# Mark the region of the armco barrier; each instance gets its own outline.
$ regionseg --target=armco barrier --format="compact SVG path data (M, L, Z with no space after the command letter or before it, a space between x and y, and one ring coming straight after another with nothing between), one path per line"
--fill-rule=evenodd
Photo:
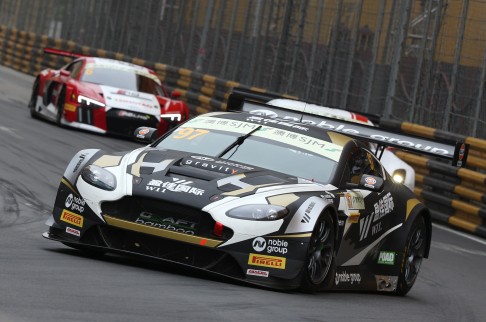
M471 232L486 238L486 148L486 140L463 136L415 124L390 120L380 120L381 127L438 140L446 139L467 142L471 147L468 159L468 168L456 168L438 161L421 156L397 150L397 155L416 169L416 195L430 207L433 219ZM260 92L267 92L263 89L247 87L236 82L222 79L190 70L130 57L123 54L82 46L74 42L28 33L0 25L0 64L4 65L28 74L36 75L44 68L58 68L72 60L70 58L43 54L43 48L52 47L68 51L78 52L86 55L117 59L153 68L169 90L178 89L190 107L192 114L198 114L214 111L225 110L227 95L232 87L256 90Z

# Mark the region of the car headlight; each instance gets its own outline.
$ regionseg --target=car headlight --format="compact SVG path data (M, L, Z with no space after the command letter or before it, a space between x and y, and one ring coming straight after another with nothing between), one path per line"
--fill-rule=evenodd
M392 176L393 180L397 183L401 183L402 184L405 182L406 174L404 169L399 169L394 171Z
M112 173L105 169L95 165L88 165L82 170L81 175L84 180L90 184L101 189L111 191L115 190L116 186L116 178Z
M240 206L230 210L226 213L229 217L247 220L266 221L277 220L282 218L288 215L289 211L287 208L277 205L257 204L250 205L246 205Z
M92 99L82 95L79 95L77 101L79 102L77 103L88 105L86 106L90 106L91 104L95 105L99 107L105 107L105 104L96 100Z

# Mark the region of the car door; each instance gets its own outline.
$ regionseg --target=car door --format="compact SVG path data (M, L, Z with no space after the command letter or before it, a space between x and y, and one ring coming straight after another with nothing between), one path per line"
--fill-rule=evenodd
M344 223L343 236L336 260L337 265L359 265L366 254L367 248L378 240L389 225L384 219L393 209L393 199L387 190L385 181L385 188L380 191L376 191L363 187L347 189L342 192L339 209L341 214L344 214ZM385 179L383 168L373 154L364 148L357 147L350 150L343 172L340 184L341 187L351 186L348 184L358 185L363 175L371 175Z

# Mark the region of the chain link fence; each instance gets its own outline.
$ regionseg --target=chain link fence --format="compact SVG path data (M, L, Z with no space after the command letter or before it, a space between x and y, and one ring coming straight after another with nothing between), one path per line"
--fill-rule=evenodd
M0 0L0 24L26 31L74 41L82 45L123 53L130 56L184 68L280 93L285 93L324 105L383 115L387 118L409 121L460 134L486 138L486 101L484 90L486 75L486 0L403 0L399 1L383 0L147 0L141 1L119 0Z

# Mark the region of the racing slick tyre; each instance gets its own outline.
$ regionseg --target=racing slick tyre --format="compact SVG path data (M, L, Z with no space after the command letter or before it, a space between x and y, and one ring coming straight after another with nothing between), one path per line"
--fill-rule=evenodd
M311 236L304 266L301 285L301 289L306 292L313 292L330 288L331 288L334 271L335 228L333 218L329 212L325 212L321 214L316 222L313 232Z
M32 118L38 118L37 113L35 110L36 105L37 101L37 94L39 87L39 79L37 78L34 83L30 100L29 99L28 107Z
M426 227L424 218L422 215L418 215L414 221L407 237L404 253L404 258L399 276L396 294L401 295L407 294L414 284L419 272L422 261L424 257L426 245Z
M57 102L57 106L56 123L60 126L62 126L61 122L63 117L64 111L65 93L66 92L65 87L63 87L59 95L58 101Z

